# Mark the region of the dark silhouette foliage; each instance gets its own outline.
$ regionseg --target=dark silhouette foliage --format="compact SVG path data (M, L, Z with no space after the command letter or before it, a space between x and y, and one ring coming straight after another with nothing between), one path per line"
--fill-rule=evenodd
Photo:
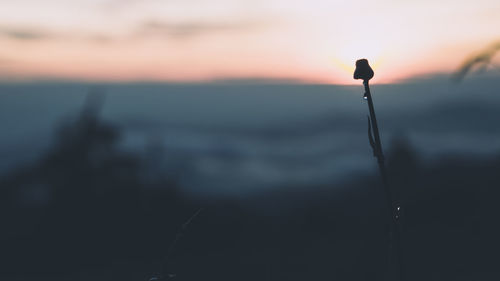
M465 76L469 73L475 68L484 69L489 65L500 48L500 41L499 41L492 44L483 50L475 54L470 56L461 64L456 72L452 76L453 80L458 82L464 79Z

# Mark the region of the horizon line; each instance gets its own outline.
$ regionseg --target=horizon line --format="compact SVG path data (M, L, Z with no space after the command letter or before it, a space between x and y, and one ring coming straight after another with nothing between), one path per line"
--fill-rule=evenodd
M168 79L97 79L75 78L49 77L0 77L0 85L29 84L61 83L62 84L87 84L104 85L108 84L115 85L140 84L154 84L177 85L320 85L343 86L354 86L363 82L354 79L348 83L322 81L320 80L315 81L291 77L287 78L263 77L223 77L203 79L170 80ZM373 85L390 85L405 84L425 80L431 80L445 77L450 81L454 73L444 72L429 73L431 74L415 75L411 77L399 79L389 82L372 82ZM483 73L483 77L487 78L491 76Z

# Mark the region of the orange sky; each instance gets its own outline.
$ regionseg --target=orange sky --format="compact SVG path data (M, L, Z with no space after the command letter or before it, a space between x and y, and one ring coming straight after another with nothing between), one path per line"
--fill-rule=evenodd
M480 50L500 37L500 0L455 1L443 0L398 1L394 0L360 1L311 0L307 1L263 0L194 0L187 1L137 0L45 0L18 0L0 4L0 79L61 79L127 81L149 80L162 81L195 81L228 78L262 78L295 79L307 82L336 83L352 83L353 64L357 58L368 58L376 72L374 83L388 83L425 74L452 71L470 54Z

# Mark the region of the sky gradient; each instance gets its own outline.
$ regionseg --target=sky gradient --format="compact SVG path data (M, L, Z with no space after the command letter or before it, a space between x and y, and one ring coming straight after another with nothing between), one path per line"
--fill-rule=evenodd
M500 39L500 1L492 0L462 1L396 1L392 0L372 1L332 1L320 0L298 1L272 0L185 0L76 0L72 1L54 0L2 1L0 12L0 80L37 79L58 79L112 81L207 81L221 79L263 78L270 79L294 79L306 82L351 84L355 59L368 58L375 70L374 83L389 83L417 76L454 71L466 57Z

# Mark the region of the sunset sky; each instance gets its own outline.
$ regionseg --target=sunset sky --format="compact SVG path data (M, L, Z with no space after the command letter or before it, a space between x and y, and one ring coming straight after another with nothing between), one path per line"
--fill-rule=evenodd
M375 83L388 83L423 75L453 71L469 55L500 39L500 0L452 1L409 0L351 1L319 0L295 1L283 0L46 0L5 0L0 3L0 80L63 79L95 81L208 81L216 79L249 78L294 79L306 82L337 83L351 83L355 59L366 58L375 67Z

